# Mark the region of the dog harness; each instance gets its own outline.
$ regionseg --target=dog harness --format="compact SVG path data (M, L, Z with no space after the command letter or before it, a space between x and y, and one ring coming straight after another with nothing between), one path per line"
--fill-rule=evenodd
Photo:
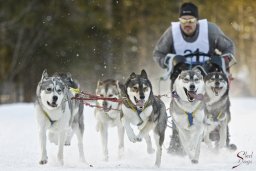
M149 100L147 101L145 105L143 110L142 110L137 109L135 105L133 104L132 103L127 97L124 97L123 99L123 103L126 107L131 109L135 112L137 112L139 119L140 117L141 122L136 125L139 126L143 123L143 121L140 116L140 113L143 112L144 109L148 107L150 104Z
M188 122L189 122L189 126L192 126L193 124L193 120L195 116L195 115L198 110L200 106L200 103L193 112L186 112L186 111L182 109L187 116Z
M52 127L53 125L57 120L52 120L49 115L46 111L43 111L44 114L50 122L51 124Z
M200 103L193 112L186 112L185 110L181 109L187 116L188 122L190 127L191 126L193 125L193 121L194 117L200 106ZM176 91L172 91L172 98L179 98L179 97Z
M213 115L211 115L210 114L209 119L211 119L216 122L219 121L220 121L220 120L222 116L223 112L221 110L221 113L220 111L216 117L213 117Z

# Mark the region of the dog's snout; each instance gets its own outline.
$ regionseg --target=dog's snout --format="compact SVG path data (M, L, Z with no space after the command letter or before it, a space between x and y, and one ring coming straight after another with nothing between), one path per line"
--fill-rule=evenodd
M102 103L103 107L106 107L108 105L107 101L103 101L103 105Z
M144 94L140 94L140 99L145 99L145 95Z
M191 91L194 90L195 90L195 85L193 84L192 83L189 87Z
M220 84L220 82L218 81L214 83L216 84L214 85L219 86Z
M53 101L57 101L58 100L58 96L53 96Z

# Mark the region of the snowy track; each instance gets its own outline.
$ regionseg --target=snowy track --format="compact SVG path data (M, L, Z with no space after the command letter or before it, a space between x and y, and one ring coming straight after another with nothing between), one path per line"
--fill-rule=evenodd
M65 171L100 170L104 171L107 170L154 170L155 154L147 155L145 142L137 143L131 143L125 135L125 150L123 159L118 160L117 155L117 147L118 141L116 128L109 129L109 162L104 162L102 159L101 144L100 137L95 128L96 123L94 117L93 109L86 107L84 112L85 116L85 125L84 148L87 161L95 166L91 168L80 162L78 156L78 151L75 136L70 147L65 147L64 156L64 166L59 166L57 160L57 147L47 141L47 147L49 160L49 164L41 166L38 163L40 155L38 137L33 104L11 104L0 106L0 171L33 171L37 170L54 171L64 170ZM251 164L242 164L233 170L256 170L256 137L255 133L256 129L256 98L231 98L231 108L232 118L230 126L231 136L231 142L236 143L239 149L235 152L231 152L227 150L222 150L218 153L213 153L202 143L201 153L198 165L192 165L187 157L184 158L172 156L166 153L165 149L163 149L162 164L159 170L178 171L205 170L218 171L222 170L224 171L231 170L233 166L238 164L237 152L244 151L250 154L253 152L253 156L244 160L251 161ZM164 148L166 148L170 140L169 137L171 131L168 127L164 144Z

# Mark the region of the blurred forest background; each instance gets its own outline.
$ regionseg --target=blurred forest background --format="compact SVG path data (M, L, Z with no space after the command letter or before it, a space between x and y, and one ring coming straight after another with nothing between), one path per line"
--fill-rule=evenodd
M178 0L65 0L24 0L20 1L14 0L0 0L0 103L23 102L30 102L34 100L36 87L43 70L47 69L49 74L56 72L69 72L80 82L82 90L94 93L98 79L114 78L123 81L134 71L138 73L142 68L146 69L151 80L157 85L157 81L164 72L153 60L152 52L157 41L173 20L178 22L179 6L186 1ZM206 18L210 21L215 23L236 43L236 56L238 64L232 67L232 73L235 78L231 88L234 96L256 96L256 90L256 41L256 4L254 0L227 0L223 1L209 0L194 0L193 2L198 5L200 18Z

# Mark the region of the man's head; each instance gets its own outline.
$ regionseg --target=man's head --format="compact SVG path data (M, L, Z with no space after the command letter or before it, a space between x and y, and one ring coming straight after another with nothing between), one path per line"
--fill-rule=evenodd
M187 3L183 3L180 9L180 16L179 21L180 19L181 27L182 31L188 36L190 36L194 34L196 29L197 22L198 16L198 10L197 6L192 3L188 2Z

